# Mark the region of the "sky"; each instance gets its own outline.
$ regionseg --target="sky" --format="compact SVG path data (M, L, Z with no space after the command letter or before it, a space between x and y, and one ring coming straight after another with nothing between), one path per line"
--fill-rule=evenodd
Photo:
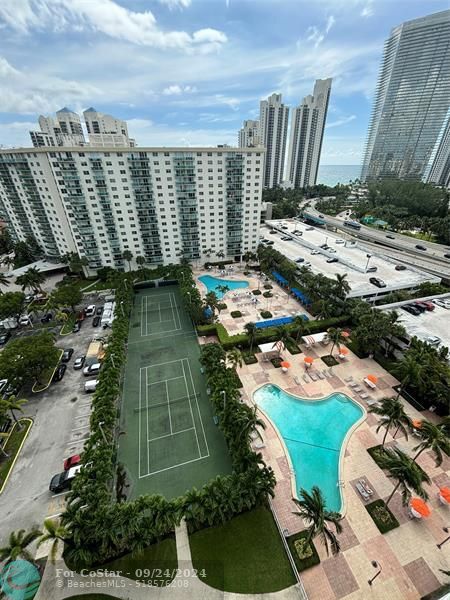
M384 42L392 28L405 21L449 8L447 0L79 0L0 0L0 146L30 146L28 130L37 128L38 114L51 114L65 105L79 112L90 106L128 121L130 133L141 146L211 146L237 143L237 132L244 119L258 119L260 100L274 92L281 93L286 104L293 107L312 91L315 79L332 77L333 81L321 162L329 165L360 164L367 130Z

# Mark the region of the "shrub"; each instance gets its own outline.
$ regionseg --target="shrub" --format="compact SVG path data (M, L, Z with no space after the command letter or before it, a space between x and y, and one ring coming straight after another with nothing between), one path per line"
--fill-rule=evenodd
M280 368L281 366L282 358L278 357L273 357L270 362L272 363L275 368Z
M369 513L375 524L379 530L382 534L386 533L391 530L399 527L399 523L395 517L388 508L383 500L379 499L365 506L366 509Z
M264 284L264 289L268 290L273 289L273 286L270 284Z
M243 273L245 276L249 276L251 274L250 271L246 270L248 271L244 271Z
M292 355L300 354L302 352L294 341L288 339L286 342L286 346L289 351Z
M331 367L336 365L339 364L337 360L332 356L328 355L324 355L326 356L322 356L321 359L327 366Z
M272 313L270 311L262 310L264 311L260 311L261 317L265 319L271 318L272 317Z
M219 303L218 305L218 309L221 310L226 310L227 308L227 304L225 303Z
M241 311L233 311L230 313L232 318L240 318L242 315Z
M255 296L257 295L261 295L261 291L257 289L255 290L252 291L252 292Z
M251 353L244 353L243 355L243 359L244 363L248 365L257 363L258 361L255 355Z
M316 549L312 541L308 544L306 540L308 535L307 531L302 531L287 538L286 540L298 571L302 571L320 563L320 559Z
M273 297L273 294L269 291L265 292L264 291L263 295L265 298L269 298Z

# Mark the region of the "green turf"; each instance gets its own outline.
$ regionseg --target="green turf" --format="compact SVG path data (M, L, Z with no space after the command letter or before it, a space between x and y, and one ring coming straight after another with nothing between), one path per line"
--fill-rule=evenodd
M176 542L174 537L170 537L145 549L143 553L134 557L130 554L102 565L106 570L119 572L125 577L159 587L166 585L171 582L176 574L176 570L178 565L176 547Z
M24 439L27 435L33 423L30 419L20 420L21 426L20 431L15 423L13 426L14 428L4 447L4 451L10 456L6 457L2 452L0 455L0 491L3 488L11 470L22 443Z
M113 596L105 594L82 594L84 595L79 595L67 597L67 600L110 600L110 599L114 600L118 600L119 596Z
M210 586L229 592L251 594L275 592L296 584L296 580L277 528L270 511L265 508L258 508L236 517L224 525L199 531L190 535L190 543L193 565L200 573L205 572L206 576L201 579Z
M160 493L169 499L181 495L194 486L199 488L218 474L227 474L231 472L231 463L223 436L213 421L213 411L207 395L205 377L201 374L199 359L200 350L193 326L183 306L178 286L168 286L163 288L139 290L135 296L130 322L126 367L124 375L121 414L121 431L125 432L119 439L119 459L126 467L130 483L129 493L132 498L144 493Z

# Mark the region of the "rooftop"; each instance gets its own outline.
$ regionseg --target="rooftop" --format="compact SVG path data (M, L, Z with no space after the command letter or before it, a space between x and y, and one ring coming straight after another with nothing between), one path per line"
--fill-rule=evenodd
M381 254L382 250L375 252L366 248L363 242L354 243L354 239L343 232L336 234L319 227L308 230L311 226L293 219L266 221L266 227L261 228L261 236L274 242L273 247L290 259L295 260L300 257L311 263L311 271L316 274L321 273L329 277L333 277L337 274L348 274L347 279L351 287L350 297L371 297L397 290L413 288L424 282L439 282L440 278L411 267L398 271L394 268L400 263ZM301 231L302 235L288 241L281 240L282 235L269 233L272 226L287 234L297 230ZM370 277L377 277L386 283L386 288L379 288L370 283ZM340 261L336 263L327 263L327 258L337 257ZM319 247L326 243L335 253ZM365 272L367 268L376 267L376 272ZM310 254L315 250L319 250L319 254ZM281 230L282 225L288 229Z

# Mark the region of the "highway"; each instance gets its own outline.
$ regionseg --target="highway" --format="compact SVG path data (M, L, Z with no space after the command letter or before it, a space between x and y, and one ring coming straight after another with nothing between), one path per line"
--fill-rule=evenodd
M343 231L354 238L364 240L368 246L374 244L380 252L380 246L384 246L383 251L387 255L432 273L450 280L450 259L445 257L444 254L450 254L450 249L440 244L418 240L402 234L384 231L361 225L361 229L354 230L344 225L344 218L334 217L320 213L314 208L314 199L311 206L304 210L304 214L309 214L317 219L320 215L327 226ZM425 247L427 251L416 249L417 244ZM393 236L393 239L386 236Z

